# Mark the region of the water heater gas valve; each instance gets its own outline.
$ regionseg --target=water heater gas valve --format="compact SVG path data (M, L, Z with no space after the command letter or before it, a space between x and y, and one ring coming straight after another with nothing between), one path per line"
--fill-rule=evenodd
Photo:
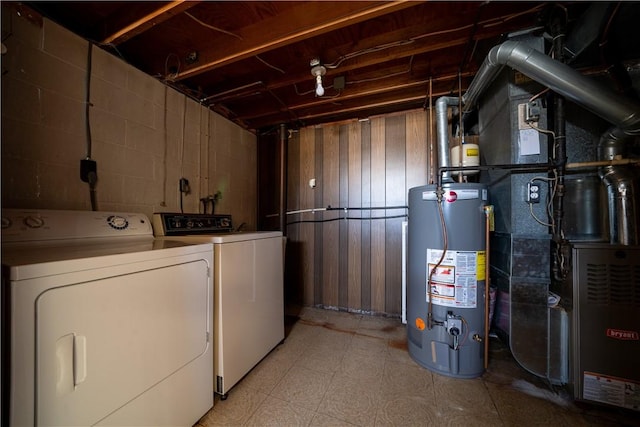
M461 334L462 330L462 319L460 316L454 315L450 312L449 312L446 319L445 326L447 333L453 336L457 336Z

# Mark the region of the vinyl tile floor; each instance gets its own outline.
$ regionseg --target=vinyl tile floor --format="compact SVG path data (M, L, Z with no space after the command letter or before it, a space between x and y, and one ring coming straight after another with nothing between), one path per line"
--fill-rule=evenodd
M523 368L515 361L506 345L496 338L490 338L488 368L482 376L474 379L460 379L433 373L414 362L408 354L406 340L406 327L400 320L305 307L286 319L285 341L276 347L238 383L230 390L225 401L216 395L213 408L199 420L195 427L232 426L336 426L640 426L640 414L636 412L575 402L562 390L551 389L540 379Z

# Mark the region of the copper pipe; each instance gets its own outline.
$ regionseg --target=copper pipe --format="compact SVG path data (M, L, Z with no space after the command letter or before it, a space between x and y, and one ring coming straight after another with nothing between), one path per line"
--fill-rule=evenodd
M486 217L485 226L485 240L486 238L485 247L485 322L484 355L484 369L486 370L488 367L489 343L489 320L490 277L490 221L491 209L485 205L485 213Z

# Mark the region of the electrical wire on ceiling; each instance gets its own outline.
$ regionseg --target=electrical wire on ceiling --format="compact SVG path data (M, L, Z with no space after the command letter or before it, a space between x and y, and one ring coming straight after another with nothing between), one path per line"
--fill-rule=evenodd
M502 17L498 18L493 18L481 23L483 27L487 28L490 27L499 25L507 22L518 17L541 10L542 8L546 7L546 3L545 3L535 6L530 9L520 12L509 15L503 18Z
M346 84L356 84L369 82L376 81L389 78L391 77L395 77L400 75L409 74L412 72L412 66L414 55L411 55L409 62L409 66L407 70L389 74L373 78L356 80L354 81L347 81Z
M363 55L384 50L409 44L414 43L413 39L407 39L375 46L373 47L364 49L340 56L336 62L328 64L324 64L325 68L332 69L338 68L344 61Z
M462 59L459 65L459 70L463 71L467 61L467 55L469 51L471 43L474 41L474 46L471 53L468 57L471 58L473 57L473 53L477 44L477 40L473 41L476 34L479 20L484 5L488 4L485 2L480 5L477 10L476 14L471 31L469 35L467 43L465 47L465 50L463 54Z
M426 33L406 39L379 45L355 51L341 56L334 63L323 64L326 69L336 69L345 61L367 54L402 46L408 45L426 37L431 37L448 34L468 29L472 29L472 33L470 37L474 42L471 57L477 46L477 40L473 40L473 36L479 27L488 28L506 22L517 17L531 13L541 9L544 5L538 5L525 11L509 15L502 17L492 18L485 21L478 22L479 12L473 24L466 25L454 28ZM374 81L409 73L411 72L413 58L412 54L410 61L409 70L375 78L346 82L346 84L355 84ZM212 26L185 12L189 17L207 28L227 34L242 40L241 36L216 27ZM165 76L169 76L168 63L170 58L174 55L178 58L177 70L173 75L173 79L179 74L181 66L180 59L174 54L169 54L165 61ZM265 65L283 74L287 74L284 70L273 65L256 55L253 56ZM301 92L294 82L294 88L297 95L304 96L314 93L315 90ZM461 66L465 65L469 44L462 61ZM281 104L281 100L270 91L270 92ZM338 97L343 93L341 92L331 97ZM212 98L212 96L202 98L200 100ZM484 2L479 9L489 2ZM184 92L184 88L176 88ZM332 86L326 86L326 88L332 88ZM165 81L170 80L165 77Z
M257 55L254 57L267 66L283 74L286 74L285 71L277 67L270 64L261 58Z
M518 17L540 10L545 5L537 5L525 11L501 17L492 18L485 21L478 21L477 16L475 23L449 29L429 32L406 39L379 45L355 51L341 56L335 62L323 65L328 69L336 69L346 61L363 55L408 45L426 37L431 37L449 34L468 29L473 29L470 39L474 41L471 57L475 51L478 41L472 39L478 27L487 28L501 24ZM182 65L179 56L171 52L165 59L165 74L162 78L164 83L171 83L179 75ZM409 70L395 73L375 78L347 82L344 84L355 84L375 81L412 72L413 54L410 59ZM211 25L186 12L183 12L190 18L205 27L231 36L243 40L241 36ZM268 67L286 75L284 70L269 63L257 55L253 56ZM169 73L169 62L174 55L177 61L175 72ZM301 92L294 82L294 88L297 95L304 96L314 93L314 90ZM186 87L179 86L174 88L196 100ZM267 89L270 93L282 106L282 101L271 91ZM462 61L462 67L466 62L467 53L469 49L469 44ZM342 95L342 90L339 93L330 97L335 98ZM286 106L285 109L295 116ZM480 8L489 2L483 2ZM204 98L200 97L200 101L211 97ZM332 85L325 88L332 88Z
M472 29L467 46L460 65L461 69L466 63L467 56L471 57L475 51L478 41L473 39L479 26L486 27L494 26L500 23L506 22L519 16L534 12L542 8L541 4L523 12L512 14L505 17L492 18L481 22L479 20L480 12L483 6L489 2L483 2L479 8L474 23L454 28L426 33L406 39L374 46L349 53L341 56L333 63L323 64L326 69L336 69L345 61L364 55L380 51L411 44L423 38L447 34L468 29ZM373 81L404 74L411 71L411 67L413 59L413 54L410 60L410 66L408 71L395 73L377 78L359 80L346 82L346 84L354 84ZM299 91L296 84L293 85L297 94L302 96L314 93L314 90L303 92ZM474 46L471 51L471 55L467 55L472 41Z
M189 13L185 11L183 13L198 23L205 27L213 30L219 32L238 38L239 40L243 40L244 39L240 36L231 32L225 30L211 25L202 21Z

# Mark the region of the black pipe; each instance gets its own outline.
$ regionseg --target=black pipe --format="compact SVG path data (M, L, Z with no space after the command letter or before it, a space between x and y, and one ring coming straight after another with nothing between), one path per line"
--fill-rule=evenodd
M442 185L442 176L443 172L456 171L462 172L468 170L472 171L479 170L506 170L512 172L544 172L553 169L556 165L553 163L523 163L521 164L506 164L486 165L464 166L454 166L438 167L437 187L440 188Z
M562 240L563 220L564 213L563 206L563 202L565 191L565 187L564 183L565 179L567 159L566 142L565 117L565 99L557 94L554 98L554 127L555 141L554 139L555 155L554 164L556 165L557 179L557 183L555 192L554 209L554 216L555 226L553 232L554 240L559 242Z
M555 280L562 280L566 275L563 258L563 248L566 244L563 231L565 183L565 178L567 159L565 98L557 93L553 93L553 104L554 108L553 115L554 139L553 143L556 180L553 203L552 239L555 246L552 263L552 273ZM553 54L559 62L564 63L564 52L566 24L563 13L558 13L552 20L550 29L553 36Z
M280 124L279 147L279 189L280 193L279 202L279 224L280 230L286 237L286 217L287 195L287 141L288 143L286 124Z
M406 209L409 207L405 205L401 206L392 206L370 207L334 207L328 206L325 211L340 210L381 210L402 209Z

